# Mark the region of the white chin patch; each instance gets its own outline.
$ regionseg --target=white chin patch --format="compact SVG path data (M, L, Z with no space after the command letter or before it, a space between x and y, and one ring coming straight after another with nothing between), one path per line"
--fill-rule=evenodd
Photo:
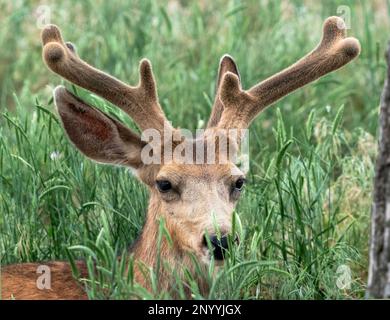
M203 248L202 249L202 254L200 259L202 263L206 264L207 266L210 263L211 259L211 255L209 250L207 250L209 249L205 247Z
M200 260L200 261L206 265L209 265L211 260L211 254L207 247L202 249L202 254ZM214 259L214 265L218 267L218 266L222 266L224 262L224 260L222 260Z

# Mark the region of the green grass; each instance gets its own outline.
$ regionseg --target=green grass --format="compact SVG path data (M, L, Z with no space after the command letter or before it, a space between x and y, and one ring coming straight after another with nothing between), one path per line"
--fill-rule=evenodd
M320 38L322 21L328 16L337 14L338 5L348 5L351 11L351 34L361 41L362 53L357 61L284 99L264 112L253 124L250 131L251 167L247 186L234 215L241 240L215 278L211 278L213 265L206 276L212 287L209 297L201 297L189 274L187 281L195 298L349 299L363 297L367 275L369 221L379 99L385 71L383 52L388 40L389 18L388 1L327 1L322 4L312 1L290 1L182 1L164 1L157 4L150 1L91 1L58 3L48 0L52 12L51 22L60 26L66 39L75 43L79 53L86 61L132 84L137 83L138 61L145 56L152 61L162 105L173 125L193 129L207 120L210 111L219 59L223 53L230 53L237 61L245 88L289 65L314 47ZM123 276L123 266L115 260L136 237L143 225L148 197L146 190L126 169L98 165L86 159L73 148L65 137L52 102L51 89L63 81L45 67L41 58L40 31L35 24L38 1L20 1L15 4L0 0L0 201L0 264L84 257L100 267L87 278L89 298L169 298L166 293L145 291L132 282L131 274ZM79 89L78 93L97 106L114 113L132 127L132 122L105 102ZM351 287L346 289L337 288L338 268L344 265L351 269ZM159 283L157 270L150 272L152 283ZM178 295L183 297L183 283L177 282Z

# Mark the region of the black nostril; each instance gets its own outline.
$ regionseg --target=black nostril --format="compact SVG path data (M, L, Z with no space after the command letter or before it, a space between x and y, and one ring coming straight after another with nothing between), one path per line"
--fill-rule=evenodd
M225 252L224 251L228 249L229 245L228 244L228 236L226 235L219 237L215 235L212 235L208 237L212 247L213 251L214 258L218 260L223 260ZM203 241L204 245L208 247L206 236L204 236Z

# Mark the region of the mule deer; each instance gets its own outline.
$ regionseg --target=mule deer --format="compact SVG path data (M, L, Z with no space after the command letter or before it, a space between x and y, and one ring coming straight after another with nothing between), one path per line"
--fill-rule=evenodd
M174 156L168 160L164 159L159 163L145 164L142 158L142 151L149 143L118 121L84 102L63 87L57 87L54 92L54 99L65 130L72 143L86 156L98 162L123 165L133 168L139 180L146 184L150 192L150 200L145 224L139 237L131 250L135 260L153 268L156 262L156 239L158 231L157 221L162 217L171 236L173 245L163 241L160 249L162 257L178 270L185 266L191 270L191 260L186 253L192 253L206 266L213 254L218 261L224 259L223 250L228 249L226 239L232 229L232 214L245 182L245 173L240 170L231 157L218 152L216 163L183 163ZM195 139L185 138L184 143L191 148L200 140L215 141L219 130L246 129L262 110L293 91L345 65L360 54L360 43L354 38L347 38L343 20L337 17L330 17L324 23L322 40L315 49L293 65L247 90L242 89L238 69L232 58L226 55L221 59L217 78L216 95L211 115L204 135ZM159 104L156 86L150 62L145 59L140 62L140 80L137 86L130 86L89 65L79 58L72 44L64 42L59 29L53 25L49 25L42 31L43 59L50 69L72 83L91 91L117 106L128 114L143 132L149 128L159 133L169 132L173 135L181 131L172 127ZM37 269L38 264L31 263L5 266L2 271L2 297L21 299L81 299L87 297L84 289L72 276L69 264L65 262L46 263L51 269L52 281L50 290L40 290L36 287ZM135 264L135 280L148 289L148 283ZM170 290L170 277L165 273L160 282L161 289ZM227 137L228 145L236 153L241 140ZM166 141L165 136L158 152L152 148L152 153L163 152ZM78 267L85 273L85 266L81 260ZM200 283L206 293L207 285ZM220 232L217 237L216 225Z

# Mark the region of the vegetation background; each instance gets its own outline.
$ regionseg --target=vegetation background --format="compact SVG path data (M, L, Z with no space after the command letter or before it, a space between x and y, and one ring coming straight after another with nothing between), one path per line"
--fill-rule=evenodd
M349 34L358 38L362 46L361 56L346 67L292 94L264 112L253 124L250 131L251 167L248 184L235 214L241 241L215 279L209 279L212 289L209 296L202 298L190 276L187 283L176 285L180 294L184 285L190 285L194 298L265 299L346 299L363 297L367 278L370 207L378 121L378 105L385 72L384 52L389 36L389 0L362 1L345 0L315 1L304 0L212 1L52 1L0 0L0 264L58 259L71 260L82 256L100 267L85 280L91 299L108 298L119 299L137 296L143 298L169 298L165 292L146 292L132 283L131 275L125 278L115 259L137 236L145 219L147 191L126 169L95 164L78 153L65 137L53 105L51 91L63 81L47 69L41 60L40 26L48 21L60 26L66 39L76 44L79 55L92 64L134 85L138 80L138 61L145 56L153 62L161 103L173 125L193 129L207 122L213 98L218 61L225 52L236 58L246 88L289 65L312 49L320 40L322 23L329 15L344 15L350 27ZM78 88L83 98L133 126L132 122L106 102ZM158 272L150 271L151 280L158 284Z

